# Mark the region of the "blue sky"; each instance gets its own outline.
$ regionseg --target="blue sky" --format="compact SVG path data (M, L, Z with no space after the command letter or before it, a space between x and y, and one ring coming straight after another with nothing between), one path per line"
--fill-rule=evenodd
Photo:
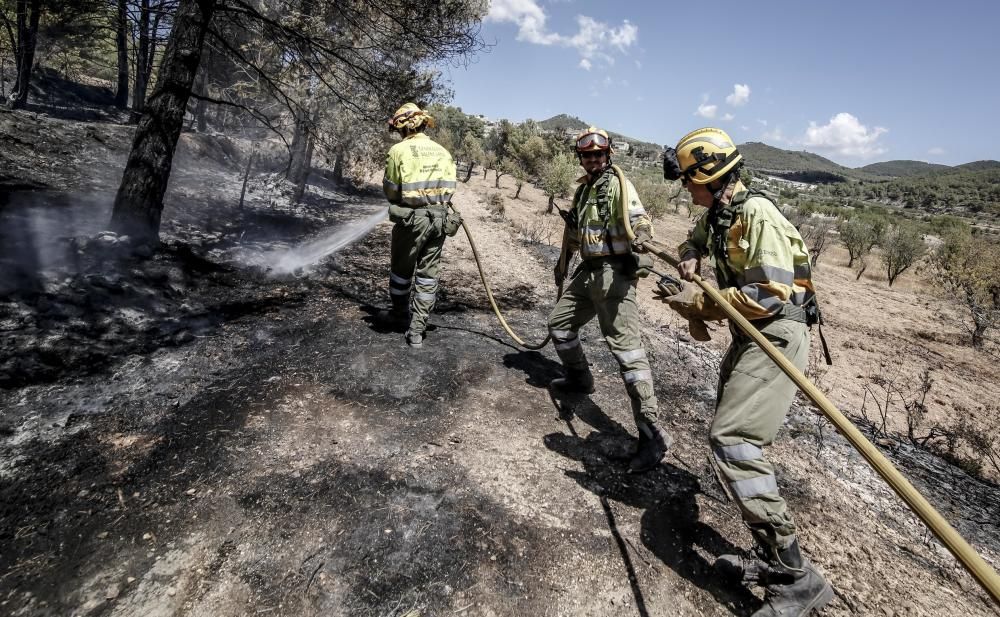
M672 144L685 133L701 126L720 126L738 142L761 141L781 148L814 152L851 167L889 159L913 159L948 164L1000 158L1000 38L995 32L1000 16L1000 2L959 0L950 2L856 1L661 2L558 0L493 0L482 34L494 46L467 67L443 67L455 91L453 103L467 112L520 121L567 113L609 129L644 140Z

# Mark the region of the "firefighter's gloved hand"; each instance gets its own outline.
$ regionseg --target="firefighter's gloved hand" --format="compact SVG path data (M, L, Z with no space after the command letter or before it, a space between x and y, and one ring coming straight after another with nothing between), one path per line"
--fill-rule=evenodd
M632 246L637 252L644 253L649 250L642 245L647 241L652 240L652 229L647 225L642 226L634 229L634 238L632 242Z
M562 269L558 263L553 270L554 280L556 287L562 285L565 279L565 273Z
M669 275L663 275L657 282L657 287L654 291L654 295L658 296L662 300L667 297L675 295L681 292L683 285L682 281Z
M569 229L574 230L578 229L578 223L576 217L576 212L572 209L568 210L564 210L556 208L559 214L563 219L565 224Z
M681 316L688 319L705 320L717 320L727 318L723 310L713 301L705 296L704 292L696 285L689 283L684 283L681 289L677 294L661 297L662 301L666 303Z

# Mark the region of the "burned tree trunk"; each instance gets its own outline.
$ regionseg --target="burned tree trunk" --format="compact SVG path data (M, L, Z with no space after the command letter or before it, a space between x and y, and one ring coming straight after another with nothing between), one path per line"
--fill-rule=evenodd
M17 48L15 52L17 71L15 86L11 96L11 109L20 109L26 107L29 90L41 11L41 0L17 0Z
M334 180L339 184L343 183L344 177L344 163L346 154L343 149L338 149L335 162L334 164L333 173Z
M183 124L184 115L200 60L207 29L216 7L215 0L181 0L164 56L159 77L146 109L140 118L129 157L115 201L110 225L114 231L131 236L137 242L157 243L163 200L170 174L173 155Z
M139 114L143 111L146 97L148 73L146 71L149 61L149 39L150 13L149 0L142 0L140 10L138 25L138 39L136 49L135 72L135 81L133 91L133 120L138 120Z
M196 97L192 111L192 124L196 125L198 133L204 134L207 130L207 103L204 97L207 95L208 81L207 76L209 67L211 63L211 52L207 51L199 69L197 75L194 90Z
M311 170L311 161L315 143L315 138L313 133L317 114L313 112L304 112L296 122L291 148L289 166L285 177L296 186L292 198L294 203L300 201L305 189L305 185Z
M117 8L116 39L118 70L118 78L114 105L120 109L126 109L128 102L129 89L128 78L127 16L127 0L118 0Z

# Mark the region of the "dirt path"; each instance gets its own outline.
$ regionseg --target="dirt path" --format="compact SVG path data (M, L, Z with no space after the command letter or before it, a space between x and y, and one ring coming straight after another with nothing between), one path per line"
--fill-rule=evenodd
M238 269L217 275L223 283L246 294L247 311L218 320L183 343L125 355L90 373L0 391L5 417L0 450L0 613L14 615L749 615L760 601L748 591L724 587L710 571L714 556L750 541L716 484L707 461L706 431L711 414L719 345L694 346L671 316L644 294L642 303L658 393L679 445L660 469L637 478L624 473L633 424L615 363L592 324L583 336L598 379L596 394L555 404L544 385L559 372L554 352L521 352L508 343L491 317L463 239L447 243L440 303L424 349L408 350L400 333L380 331L369 324L372 310L384 302L389 225L381 225L363 241L306 278L274 282ZM839 594L824 615L998 615L997 609L848 446L807 409L796 406L771 453L784 491L799 522L804 549L829 575ZM481 199L489 190L478 178L464 188L463 207L510 319L527 337L540 336L552 299L549 288L552 252L531 229L548 227L554 217L540 215L542 197L527 188L524 202L510 202L504 221L490 214ZM894 453L929 496L990 561L1000 558L997 491L914 451Z

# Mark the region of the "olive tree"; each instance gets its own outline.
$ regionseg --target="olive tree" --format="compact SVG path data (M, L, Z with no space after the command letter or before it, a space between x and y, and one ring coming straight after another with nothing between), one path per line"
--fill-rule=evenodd
M569 193L576 174L577 166L574 160L566 153L559 153L546 164L542 173L541 183L543 191L548 198L548 207L546 213L551 214L554 210L556 198L565 198Z
M931 256L931 265L943 287L968 310L971 322L967 325L973 347L982 348L986 333L1000 324L1000 244L983 236L955 230L946 235L943 242Z
M886 270L888 281L890 287L900 275L920 259L926 251L926 247L919 229L915 224L901 221L889 227L881 243L880 259Z

